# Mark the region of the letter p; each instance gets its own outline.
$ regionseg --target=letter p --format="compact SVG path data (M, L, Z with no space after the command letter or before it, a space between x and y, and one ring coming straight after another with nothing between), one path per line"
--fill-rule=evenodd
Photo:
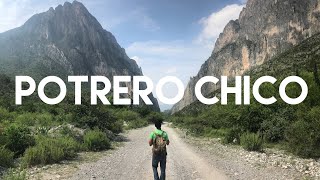
M21 105L22 103L22 97L25 96L30 96L35 90L36 88L36 84L32 77L26 76L16 76L15 81L16 82L15 89L15 101L16 105ZM29 84L29 88L25 90L22 89L22 83L25 82Z

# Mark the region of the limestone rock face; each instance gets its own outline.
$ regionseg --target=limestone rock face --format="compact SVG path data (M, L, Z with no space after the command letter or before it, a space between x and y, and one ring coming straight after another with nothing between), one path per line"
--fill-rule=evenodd
M130 76L136 76L143 75L142 71L135 61L131 59L126 55L125 51L117 42L114 36L109 32L103 29L99 22L90 14L84 5L76 1L72 3L67 2L63 5L59 5L56 9L51 8L47 11L33 16L22 26L17 28L0 34L0 72L8 74L13 76L18 75L29 75L37 79L50 75L56 75L65 78L71 75L97 75L106 76L112 81L114 75L121 76L127 75ZM158 101L150 94L155 110L159 110Z
M173 113L182 109L196 100L194 89L196 82L201 78L205 76L231 76L241 75L252 67L262 64L277 54L285 51L309 37L320 32L320 0L248 0L246 6L239 15L239 19L228 23L216 42L215 47L210 58L203 64L197 75L191 78L186 89L184 98L171 109ZM203 94L208 94L217 89L217 86L207 83L202 90Z

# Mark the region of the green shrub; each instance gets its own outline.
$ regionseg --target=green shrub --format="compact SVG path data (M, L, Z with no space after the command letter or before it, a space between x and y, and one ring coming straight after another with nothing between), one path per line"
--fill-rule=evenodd
M293 123L288 129L286 133L286 139L288 143L289 149L289 150L295 154L303 157L312 158L316 158L320 157L320 107L316 107L311 110L312 111L307 111L303 117L304 119L299 120Z
M42 114L37 114L36 117L36 121L38 126L44 126L46 127L51 126L55 124L53 121L53 116L51 114L47 113L40 113Z
M1 147L0 148L0 166L5 167L11 167L13 164L14 153L11 151L7 149L3 146Z
M204 134L205 126L201 125L203 124L194 123L190 125L187 125L190 133L196 136L203 136Z
M72 125L68 124L63 124L65 125L61 125L56 128L49 133L50 136L55 136L70 137L74 139L80 143L84 142L83 141L84 130L77 128Z
M131 121L127 122L127 129L134 129L144 127L148 125L149 123L148 124L147 120L143 119L137 119L139 120Z
M84 136L84 145L87 149L88 150L95 151L99 151L109 149L111 146L110 140L108 139L106 134L103 132L99 130L89 130Z
M79 133L74 130L68 126L67 125L63 125L59 133L64 136L70 137L79 141L82 141L83 140L82 137L80 137Z
M2 122L4 120L13 120L13 116L14 117L8 110L1 107L0 108L0 122Z
M2 133L1 132L1 128L0 131L0 146L5 146L7 144L8 140L8 138Z
M219 129L205 128L204 132L204 136L206 137L217 138L221 138L225 137L226 134L228 130L224 129Z
M119 127L115 126L115 123L117 123L118 119L110 108L103 105L92 106L90 105L82 105L80 106L76 106L74 112L74 118L73 120L75 125L84 129L89 128L91 129L98 128L102 130L109 130L115 133L119 132ZM115 127L117 129L112 129Z
M54 116L55 121L60 122L66 122L71 123L74 117L72 117L74 116L70 113L66 114L60 114L56 116Z
M284 134L286 129L289 125L289 124L288 120L285 119L279 115L275 115L269 119L264 120L261 126L262 130L264 136L266 141L271 142L278 142L284 139Z
M165 120L163 114L158 112L154 112L150 113L147 117L147 119L148 121L153 123L158 122L164 122Z
M35 142L34 139L34 137L32 136L29 128L25 126L12 124L4 130L4 136L6 136L7 143L6 141L6 147L10 150L15 153L16 156L18 156L24 153L24 152L29 146L33 146Z
M55 123L53 121L53 117L51 114L47 113L25 113L21 114L16 117L16 121L18 124L30 126L51 126Z
M4 174L3 179L4 180L25 180L27 179L27 175L25 170L22 171L18 169L17 170L11 169L10 169Z
M77 152L79 151L80 147L80 146L73 138L69 137L59 137L55 138L42 136L39 136L36 141L36 145L33 147L28 148L25 153L23 159L24 164L28 166L43 164L41 165L57 163L63 160L68 160L73 158L77 156Z
M223 138L222 142L226 144L232 143L239 144L240 142L240 137L242 133L242 130L239 128L235 127L233 128L232 128L226 131L226 133L224 137Z
M133 112L134 111L140 114L140 116L145 117L147 117L150 113L154 112L153 111L151 106L143 105L141 106L136 106L133 108Z
M229 104L231 105L225 106L217 105L212 108L205 111L199 115L200 119L204 120L206 124L207 127L211 127L215 129L226 128L232 128L237 122L238 124L238 119L239 115L235 105Z
M251 132L257 132L261 129L261 125L264 120L268 119L273 112L267 107L260 104L257 104L253 103L249 106L247 106L239 107L240 111L241 114L239 118L235 123L242 128Z
M242 134L240 138L240 143L243 148L249 151L262 151L263 149L264 142L259 133L251 133L247 132L243 134Z
M116 114L117 118L122 119L122 120L127 122L134 121L135 121L141 118L139 114L139 113L129 110L125 110L121 109L115 113L115 116Z
M123 132L123 129L124 121L120 119L110 125L110 127L112 130L112 132L117 134Z

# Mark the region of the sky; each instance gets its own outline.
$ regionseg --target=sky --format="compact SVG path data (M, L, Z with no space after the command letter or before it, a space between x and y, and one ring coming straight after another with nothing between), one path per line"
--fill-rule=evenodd
M155 85L162 77L169 76L176 76L186 85L191 77L196 75L202 65L212 53L216 39L229 21L237 19L241 10L245 7L246 0L138 0L77 0L84 4L92 15L96 17L103 27L114 35L121 46L126 49L126 52L130 58L136 60L138 65L142 68L144 75L150 77ZM33 15L47 10L51 7L55 7L65 2L65 0L0 0L0 33L22 25L28 19ZM162 89L167 97L174 97L178 91L174 84L169 84ZM161 110L165 110L171 108L171 106L160 103Z

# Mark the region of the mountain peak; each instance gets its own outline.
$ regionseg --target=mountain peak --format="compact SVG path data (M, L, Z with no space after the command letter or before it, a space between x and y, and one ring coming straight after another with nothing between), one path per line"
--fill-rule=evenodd
M84 6L81 2L74 0L72 3L72 5L79 6L83 6L84 8Z
M86 8L83 4L77 1L74 1L71 3L67 1L68 2L66 2L62 5L58 5L54 10L59 13L63 12L62 11L71 13L75 13L76 12L78 14L82 13L86 13L90 14Z
M103 28L97 20L86 8L83 4L77 1L67 2L54 8L51 8L47 11L33 16L21 27L0 34L0 72L3 70L10 70L10 72L6 71L5 73L14 75L19 74L30 75L36 79L40 79L49 75L58 75L64 79L70 75L83 75L90 76L92 75L105 76L112 80L114 76L139 76L143 75L141 70L134 60L129 58L122 47L117 42L114 36ZM150 98L154 103L154 109L159 110L158 104L152 94ZM130 83L126 86L131 87Z
M85 10L87 11L86 7L80 2L76 1L74 1L71 3L67 1L66 1L63 6L61 5L62 8L67 9L71 9L69 8L76 9L80 9Z
M40 39L59 40L66 38L73 38L84 39L83 37L93 34L101 33L101 32L105 31L95 17L91 15L84 5L77 1L72 2L74 3L66 2L62 5L59 5L55 8L51 8L46 12L34 15L23 25L22 29L26 32L31 36L36 36ZM114 39L111 34L109 38ZM90 36L91 38L94 36Z

